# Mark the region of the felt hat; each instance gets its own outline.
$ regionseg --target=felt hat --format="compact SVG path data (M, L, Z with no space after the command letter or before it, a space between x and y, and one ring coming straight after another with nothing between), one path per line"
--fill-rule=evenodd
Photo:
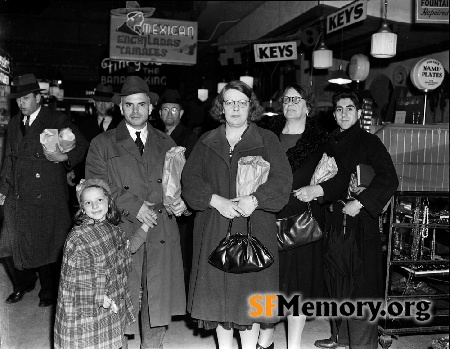
M12 93L7 98L18 98L26 95L33 92L42 91L46 89L41 89L34 75L35 74L27 74L19 76L13 78Z
M80 200L83 192L86 188L93 187L100 187L110 194L112 194L108 185L104 180L100 179L90 179L84 180L86 179L81 179L79 184L76 187L76 194L79 204L81 204Z
M180 95L178 91L174 89L167 89L162 95L160 101L160 103L161 105L165 103L175 103L180 105L181 107L182 105L182 101Z
M128 15L129 13L136 12L142 12L143 16L146 18L152 16L155 10L155 8L151 7L143 7L142 9L137 1L127 1L126 3L126 7L124 8L113 9L111 10L111 14L120 16L123 15Z
M112 98L114 94L113 89L111 85L106 86L100 83L96 86L94 94L91 98L95 101L112 102L111 99Z
M122 87L120 94L114 94L112 100L116 105L120 105L122 95L123 96L128 96L134 94L140 93L144 93L148 95L150 99L150 104L154 105L158 102L159 98L158 94L150 92L149 88L146 82L141 78L137 76L128 76L125 81Z

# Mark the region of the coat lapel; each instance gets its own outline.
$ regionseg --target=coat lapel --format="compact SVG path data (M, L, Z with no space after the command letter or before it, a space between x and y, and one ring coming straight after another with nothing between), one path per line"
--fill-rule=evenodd
M225 125L222 125L217 128L211 131L208 136L205 137L202 142L223 159L223 160L230 168L229 151L229 145L225 133Z

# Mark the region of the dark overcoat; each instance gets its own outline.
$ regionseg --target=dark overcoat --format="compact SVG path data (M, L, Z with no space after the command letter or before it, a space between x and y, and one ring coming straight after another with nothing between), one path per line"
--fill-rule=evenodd
M337 130L332 133L332 139L329 145L328 152L340 159L345 168L340 168L338 174L332 179L321 184L324 191L324 201L335 201L339 199L346 201L348 182L346 186L342 185L342 176L349 178L348 173L356 173L357 164L367 164L372 166L375 172L375 176L368 187L360 195L354 195L364 206L356 217L347 216L347 229L354 231L360 258L362 262L362 268L355 273L356 285L351 297L370 299L383 297L384 283L382 269L381 243L378 218L384 207L398 187L398 178L390 155L380 138L361 129L359 121L343 132ZM341 232L343 219L342 205L335 204L327 224Z
M175 142L178 146L186 147L185 154L185 158L187 159L192 151L198 139L197 135L190 129L185 126L181 123L179 123L170 134L171 137Z
M277 229L275 221L275 214L282 209L288 200L292 182L292 173L286 156L276 135L270 131L262 129L251 123L239 142L235 146L231 160L229 153L230 148L226 138L224 125L206 133L198 141L185 166L182 176L184 198L192 209L198 211L195 219L193 243L193 259L188 301L188 310L193 318L210 321L231 322L240 325L251 325L256 322L276 322L270 318L250 318L248 314L250 309L247 298L254 293L278 293L278 270ZM209 205L213 193L228 199L236 198L236 181L238 161L241 157L258 155L270 163L270 170L267 182L259 187L254 194L260 204L251 216L252 232L274 255L275 261L270 267L259 272L242 274L225 273L208 263L208 257L226 235L229 220ZM246 232L246 218L234 218L232 233Z
M112 195L117 205L122 212L122 219L121 228L125 231L128 238L142 225L135 217L145 200L155 204L157 216L157 225L149 231L146 242L147 250L147 281L149 309L151 326L161 326L170 324L172 315L181 315L186 313L186 302L179 233L175 217L169 216L162 204L163 197L162 182L163 167L166 152L176 145L169 135L155 129L147 122L148 135L142 157L128 130L124 120L115 128L99 135L92 140L86 160L86 178L101 178L109 184ZM144 249L143 245L133 256L133 269L129 276L130 290L136 316L139 309L139 296L141 284ZM126 332L133 333L139 333L137 323Z
M41 107L40 111L24 137L19 126L24 116L20 113L11 118L7 128L5 148L5 156L1 175L0 192L6 196L5 207L5 217L0 244L1 248L0 256L13 256L15 267L19 269L28 268L34 268L57 261L61 254L64 243L72 222L70 215L68 203L68 189L66 172L85 158L88 147L88 142L66 115L49 109L45 107ZM56 129L60 130L67 127L72 130L76 139L76 147L67 153L69 161L64 163L55 163L47 160L43 153L43 147L40 141L40 134L46 129Z

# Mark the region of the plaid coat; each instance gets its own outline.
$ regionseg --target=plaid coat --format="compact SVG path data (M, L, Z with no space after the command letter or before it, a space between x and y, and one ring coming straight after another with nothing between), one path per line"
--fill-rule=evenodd
M131 269L131 254L122 229L107 222L97 223L87 217L83 224L74 227L70 233L65 243L54 330L54 349L63 348L120 348L126 326L135 320L132 312L133 308L127 283L128 274ZM116 315L111 308L106 309L102 307L104 294L113 300L120 309Z
M19 269L37 267L58 261L60 257L64 243L72 223L69 210L66 171L83 160L86 155L88 144L84 137L66 115L52 110L42 106L40 111L24 137L19 127L24 115L20 113L11 118L7 128L5 147L5 154L0 183L0 193L6 195L4 210L5 217L0 240L0 257L13 256L15 267ZM40 135L45 129L51 128L60 130L67 127L71 128L76 138L76 147L67 153L69 162L63 163L54 163L47 160L43 153L43 148L40 142Z

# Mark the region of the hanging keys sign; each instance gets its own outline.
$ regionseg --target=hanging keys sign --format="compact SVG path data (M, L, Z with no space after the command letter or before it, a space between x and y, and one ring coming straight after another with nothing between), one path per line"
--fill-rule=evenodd
M254 46L255 62L269 62L273 61L296 60L297 58L297 44L295 40L291 42L274 43L266 44L255 44Z
M358 22L367 19L367 0L360 0L352 3L327 16L326 24L326 28L327 34L338 30Z

